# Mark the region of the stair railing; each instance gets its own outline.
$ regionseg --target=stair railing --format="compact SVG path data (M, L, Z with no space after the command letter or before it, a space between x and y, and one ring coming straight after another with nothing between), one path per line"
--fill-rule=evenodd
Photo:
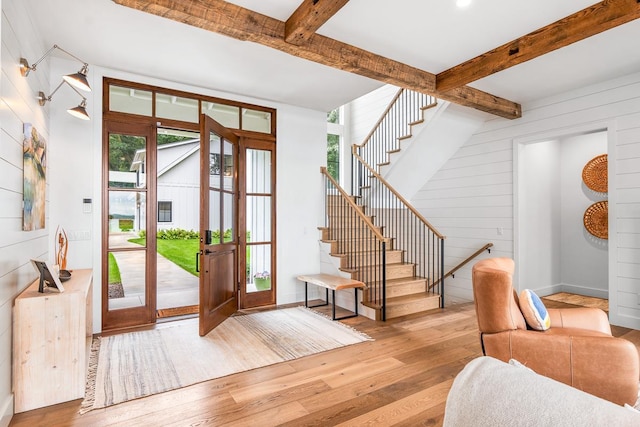
M363 293L363 304L370 307L381 310L381 317L384 321L386 317L386 252L389 242L380 231L380 227L376 227L368 216L363 212L363 208L355 203L353 196L348 195L330 175L325 167L321 167L324 187L325 207L324 217L325 225L322 229L322 240L331 244L331 254L340 257L340 269L351 274L352 278L363 282L368 286Z
M368 164L375 168L388 163L389 154L400 150L400 141L411 136L411 125L419 123L423 120L423 112L426 108L436 105L436 99L428 95L406 89L400 89L396 94L371 131L360 145L356 145L358 155ZM353 190L357 192L359 188L368 186L365 171L361 168L357 168L354 162L354 185Z
M442 279L443 280L448 277L455 277L455 272L461 268L486 250L490 253L491 251L490 247L493 247L493 243L488 243L478 250L473 254L453 268L447 273L446 273ZM439 283L435 282L431 286L435 286Z
M414 276L427 278L426 293L440 294L440 307L444 307L444 243L445 237L440 233L407 201L358 155L355 146L352 154L354 160L366 171L370 184L368 188L365 203L369 209L369 213L374 216L376 225L381 226L384 231L384 236L392 240L394 249L403 250L404 263L411 263L415 265Z

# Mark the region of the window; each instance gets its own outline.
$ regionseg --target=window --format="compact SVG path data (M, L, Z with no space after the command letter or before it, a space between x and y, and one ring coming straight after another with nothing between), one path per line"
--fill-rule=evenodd
M198 125L200 113L204 113L228 128L266 135L272 135L275 139L275 109L263 107L174 90L159 88L137 83L105 78L105 85L109 87L107 99L108 113L115 113L114 117L132 114L149 117L155 122L159 119L166 119L171 121L180 122L179 128L197 130L190 124Z
M341 108L332 111L327 114L328 129L327 134L327 170L330 176L334 178L338 182L340 182L340 169L341 147L341 142L343 131L343 126L341 122Z
M172 222L172 201L158 201L158 222Z

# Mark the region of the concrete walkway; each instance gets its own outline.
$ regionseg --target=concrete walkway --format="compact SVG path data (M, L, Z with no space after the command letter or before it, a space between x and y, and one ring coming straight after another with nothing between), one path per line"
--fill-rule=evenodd
M199 301L199 278L189 273L161 255L157 253L157 308L160 309L192 305L197 305ZM125 296L121 298L114 298L109 300L109 309L119 309L140 306L144 306L145 288L145 250L138 251L112 252L115 258L119 268ZM110 248L138 247L140 246L127 241L138 236L134 233L109 234Z

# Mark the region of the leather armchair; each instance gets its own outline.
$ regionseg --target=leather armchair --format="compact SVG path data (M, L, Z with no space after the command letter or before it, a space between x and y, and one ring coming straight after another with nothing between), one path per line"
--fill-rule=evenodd
M537 373L618 404L635 404L638 397L638 385L640 373L640 365L638 351L632 343L624 339L613 337L606 313L600 309L588 308L548 309L552 326L546 331L529 330L519 306L518 296L512 285L514 262L511 258L492 258L478 261L472 269L473 292L483 354L506 362L510 359L515 359Z

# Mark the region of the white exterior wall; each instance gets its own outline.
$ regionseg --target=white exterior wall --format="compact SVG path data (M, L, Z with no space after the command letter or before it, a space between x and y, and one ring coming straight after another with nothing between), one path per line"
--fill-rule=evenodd
M40 64L37 72L33 72L26 78L21 76L18 68L20 56L34 62L50 47L42 43L37 29L33 24L20 1L5 0L0 2L2 8L1 31L0 115L0 426L8 425L13 413L12 374L12 310L14 298L38 277L30 262L31 258L53 260L53 253L50 249L48 234L50 229L55 227L50 214L51 176L59 166L49 163L47 170L46 229L34 231L22 231L23 165L23 123L31 122L46 140L48 153L52 154L56 148L51 145L47 110L39 106L36 99L37 91L49 89L49 64L47 60Z
M514 166L518 158L518 150L513 149L528 143L548 140L607 129L609 162L609 284L610 318L615 325L640 328L640 197L640 72L631 75L546 99L523 107L523 118L515 120L495 119L487 122L447 163L420 191L413 200L415 206L446 236L446 267L450 268L488 242L496 244L490 256L514 257L518 266L527 261L519 251L518 223L522 231L528 224L520 222L519 200L527 195L516 193L518 172ZM446 280L447 292L454 300L472 300L470 265L457 272L455 279ZM520 286L518 273L515 278L516 286Z
M200 151L198 150L185 159L180 163L160 176L157 181L157 201L172 201L172 222L157 222L158 229L178 228L199 231L200 196L199 181L200 181L199 172Z

